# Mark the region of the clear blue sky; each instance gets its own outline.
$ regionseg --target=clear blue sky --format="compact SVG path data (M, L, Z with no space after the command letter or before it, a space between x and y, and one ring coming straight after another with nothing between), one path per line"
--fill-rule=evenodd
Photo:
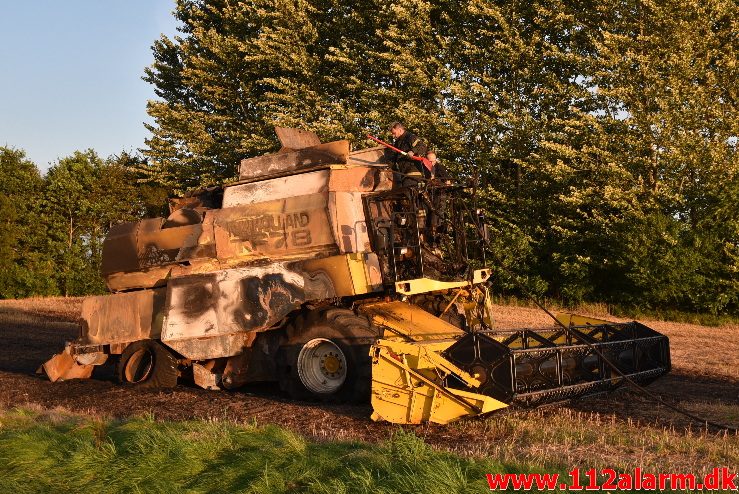
M0 0L0 144L23 149L42 171L47 169L50 163L77 150L93 148L103 157L141 148L148 133L142 123L150 120L146 113L146 101L155 98L152 86L141 80L145 67L153 61L150 46L163 33L169 36L176 34L177 23L171 14L175 0Z

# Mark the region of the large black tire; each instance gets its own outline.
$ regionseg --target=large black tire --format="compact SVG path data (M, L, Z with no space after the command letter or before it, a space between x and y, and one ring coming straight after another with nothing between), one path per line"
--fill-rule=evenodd
M344 401L354 403L368 402L370 397L371 383L371 359L369 355L370 347L380 335L379 329L371 326L367 318L358 315L348 309L333 307L315 310L298 315L286 329L286 339L277 352L277 367L280 389L294 399L329 401ZM345 378L338 388L323 392L318 392L306 384L306 372L299 365L301 351L310 351L311 345L322 340L327 340L340 349L346 368L338 370L337 375L344 371Z
M173 354L158 342L151 340L143 340L132 343L126 347L121 356L117 365L116 374L119 382L128 385L134 385L141 388L172 388L177 385L178 375L178 362Z

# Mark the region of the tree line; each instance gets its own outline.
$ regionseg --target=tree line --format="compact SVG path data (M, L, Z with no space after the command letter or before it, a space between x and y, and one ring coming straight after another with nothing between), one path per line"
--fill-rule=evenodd
M352 3L335 0L178 0L175 13L181 24L180 37L162 37L153 45L154 62L145 73L160 98L147 106L154 121L146 150L151 176L175 188L221 182L231 177L240 158L276 149L272 126L305 126L325 139L348 138L358 147L372 145L361 137L367 132L383 132L389 122L398 119L429 141L449 167L463 178L478 177L481 201L494 228L498 257L538 292L572 302L596 300L623 304L722 313L739 311L739 159L738 154L739 8L734 0L529 0L358 0ZM513 288L504 278L497 286Z
M68 296L104 293L105 287L99 272L103 239L113 224L166 213L164 209L168 193L163 188L144 183L137 183L139 176L137 168L142 162L141 158L124 153L103 160L93 150L79 151L58 160L42 175L36 165L27 158L22 150L0 146L0 298L61 295Z
M180 22L178 37L163 36L152 45L154 61L144 75L159 97L146 107L153 120L143 152L145 160L136 167L138 184L178 193L194 187L223 183L234 178L239 159L277 150L274 125L308 128L326 140L349 138L358 149L373 144L362 139L367 132L383 134L389 122L399 120L427 140L459 178L478 180L478 198L492 227L496 256L535 291L570 302L597 301L642 307L739 314L739 215L738 94L739 12L735 0L579 0L574 2L499 0L354 0L177 0L174 14ZM500 290L515 290L512 282L503 277L494 280Z

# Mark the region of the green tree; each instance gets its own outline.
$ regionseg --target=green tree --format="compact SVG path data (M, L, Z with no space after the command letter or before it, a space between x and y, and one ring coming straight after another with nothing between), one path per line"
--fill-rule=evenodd
M0 146L0 298L13 298L54 294L55 290L51 277L53 270L51 261L40 248L43 244L44 232L39 210L40 202L43 192L43 181L35 164L26 158L24 151Z
M350 4L336 0L177 0L181 36L160 38L154 45L154 62L145 75L161 99L149 103L148 110L154 120L143 163L136 167L140 182L171 191L228 181L241 158L278 149L271 130L274 125L298 126L316 131L323 139L350 138L356 146L366 146L365 131L381 132L390 120L401 120L427 138L462 180L477 179L475 203L487 210L494 232L495 250L505 265L526 279L535 290L573 302L588 300L722 312L738 310L737 193L737 18L734 0L687 1L619 0L568 2L476 0L399 0L391 4L377 0L359 0Z
M181 22L184 36L172 40L164 36L153 45L155 62L147 71L144 79L155 85L157 95L163 100L149 102L148 112L155 120L145 152L150 161L152 172L163 185L179 190L202 185L211 185L232 177L242 157L274 150L276 143L272 130L273 125L293 125L300 121L309 121L321 126L321 101L313 86L312 78L317 72L318 56L308 51L318 38L309 17L314 11L308 1L262 0L245 2L231 1L198 2L183 0L178 2L175 14Z
M432 22L440 10L429 1L407 0L391 5L374 0L363 0L350 5L334 0L264 1L260 0L199 2L179 0L176 12L183 36L170 39L164 36L153 45L154 63L147 69L145 79L153 84L161 100L149 102L148 112L155 120L145 151L153 177L176 190L217 183L232 177L241 158L278 149L272 128L276 125L306 127L326 139L350 138L357 146L366 146L364 132L384 129L393 119L403 120L438 143L443 132L440 116L450 69L439 56L443 43Z
M49 247L57 269L56 278L60 291L65 295L80 295L103 292L104 288L99 272L102 250L102 243L110 227L117 222L134 220L141 215L142 209L129 170L114 161L105 163L92 149L61 159L50 168L45 178L45 195L43 210L47 222Z
M120 154L111 156L105 161L116 169L118 174L124 173L126 179L130 179L135 188L135 197L130 197L131 205L138 204L140 209L135 215L139 217L151 218L158 217L165 217L169 215L168 199L174 195L172 189L158 181L156 175L144 157L137 153L132 154L123 150ZM123 189L128 193L129 189Z
M601 119L608 127L604 144L618 159L629 180L622 183L622 190L629 190L633 205L627 216L629 226L616 241L629 247L621 251L615 260L622 275L634 287L628 297L636 304L640 296L647 305L717 312L736 309L738 296L736 211L733 215L725 212L735 209L736 179L739 169L735 140L739 132L739 111L735 81L739 73L736 58L739 42L735 35L737 26L735 2L721 0L652 2L640 0L609 2L601 7L613 14L599 40L593 80L603 101L604 115Z

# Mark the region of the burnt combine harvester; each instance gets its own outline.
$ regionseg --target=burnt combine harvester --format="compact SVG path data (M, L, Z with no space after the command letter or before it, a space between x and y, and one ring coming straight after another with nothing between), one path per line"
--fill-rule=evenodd
M485 267L482 220L465 208L463 186L431 181L413 188L393 187L393 173L383 161L383 148L351 152L348 141L321 143L312 132L277 128L283 147L278 153L242 160L238 181L172 201L170 216L114 226L104 243L102 272L112 294L85 299L80 337L41 367L51 381L91 377L94 366L114 362L120 382L141 387L171 387L186 379L206 389L233 389L252 382L274 381L294 399L372 401L374 419L397 423L448 422L464 417L485 414L511 405L531 407L611 390L624 383L624 375L644 385L670 369L668 338L638 323L620 324L561 314L561 328L494 331L488 291L489 268Z

